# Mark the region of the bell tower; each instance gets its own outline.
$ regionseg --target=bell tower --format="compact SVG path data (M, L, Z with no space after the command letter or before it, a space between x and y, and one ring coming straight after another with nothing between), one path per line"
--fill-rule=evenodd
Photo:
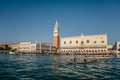
M56 19L56 23L54 29L54 46L56 47L57 51L58 51L60 47L59 43L60 45L59 40L59 28L57 20Z

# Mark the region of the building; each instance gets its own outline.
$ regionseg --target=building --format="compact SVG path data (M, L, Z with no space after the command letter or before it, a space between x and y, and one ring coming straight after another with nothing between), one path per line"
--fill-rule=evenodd
M35 44L33 42L29 41L25 42L20 42L20 47L19 52L23 52L27 53L31 52L31 47L32 48L33 48L33 46L32 44ZM34 49L32 49L33 51ZM34 47L35 48L35 45ZM31 45L32 45L32 46L31 46Z
M22 42L20 43L20 47L19 52L30 53L55 53L56 52L56 48L50 43L39 43L28 41L26 42Z
M100 54L98 53L103 53L107 52L107 45L108 41L107 38L107 34L97 35L85 35L81 34L81 36L66 37L62 38L61 39L61 53L78 53L83 54L81 53L86 53L91 54L96 53Z
M51 44L53 43L40 43L40 53L55 53L56 52L56 48Z
M116 46L117 46L116 50L119 51L120 51L120 41L118 42L116 42Z
M19 49L20 45L21 44L17 43L16 44L12 44L8 45L10 46L12 50L16 50L17 51Z
M59 34L59 30L58 23L57 20L54 28L54 45L56 48L58 52L60 48L60 42L59 37L60 39Z
M0 44L0 47L4 49L5 49L6 45L7 44Z
M118 51L120 51L120 41L118 41L116 42L115 43L113 47L113 50Z
M111 53L113 52L113 45L108 45L107 48L108 52Z
M120 57L120 41L116 41L118 42L114 42L116 43L114 44L112 49L114 54L116 57Z

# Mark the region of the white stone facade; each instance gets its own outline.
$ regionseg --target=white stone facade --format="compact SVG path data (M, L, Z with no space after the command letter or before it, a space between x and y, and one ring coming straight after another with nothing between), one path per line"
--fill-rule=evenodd
M115 43L115 47L116 49L114 50L119 51L120 51L120 41L118 41Z
M29 41L27 42L22 42L20 43L20 47L19 52L32 53L49 53L47 52L52 53L56 52L56 48L54 46L53 47L51 43L37 43Z
M107 34L97 35L83 35L83 34L80 36L69 37L61 38L61 52L64 53L100 53L107 52L107 45L108 41L107 38Z
M56 48L50 43L40 43L40 53L55 53L56 52Z
M22 52L31 52L31 45L30 47L31 43L32 42L27 41L29 42L22 42L20 43L20 47L19 51Z

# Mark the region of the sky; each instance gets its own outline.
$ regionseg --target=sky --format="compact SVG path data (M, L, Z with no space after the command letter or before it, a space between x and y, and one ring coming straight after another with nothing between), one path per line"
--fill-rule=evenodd
M60 30L60 37L78 36L82 34L80 33L83 33L83 35L105 34L107 34L108 38L108 43L113 43L116 41L120 41L120 0L0 0L0 43L15 43L23 41L29 41L27 40L42 42L53 42L53 34L54 26L57 19Z

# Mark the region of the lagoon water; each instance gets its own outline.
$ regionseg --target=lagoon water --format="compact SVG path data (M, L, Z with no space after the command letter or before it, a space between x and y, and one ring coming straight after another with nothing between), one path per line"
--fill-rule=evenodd
M67 63L65 58L63 57L66 55L59 55L61 56L55 55L49 55L31 54L17 54L19 55L13 54L13 55L5 53L0 53L0 80L79 80L81 79L96 80L100 79L99 80L103 79L106 80L120 80L120 58L113 58L103 59L93 63L83 64L69 64Z

